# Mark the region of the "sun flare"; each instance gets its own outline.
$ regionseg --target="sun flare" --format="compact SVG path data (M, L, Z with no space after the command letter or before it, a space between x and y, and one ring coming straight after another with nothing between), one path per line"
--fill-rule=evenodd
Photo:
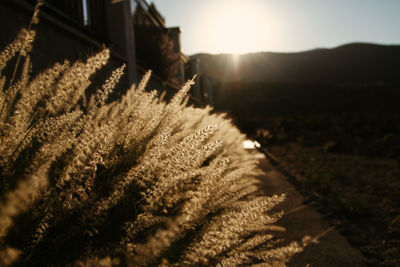
M257 9L257 5L251 4L245 1L229 1L214 7L215 12L208 16L205 24L203 24L202 31L207 38L203 41L205 46L216 52L223 53L243 54L243 53L260 51L264 49L267 43L267 36L276 38L275 30L267 15L261 10Z

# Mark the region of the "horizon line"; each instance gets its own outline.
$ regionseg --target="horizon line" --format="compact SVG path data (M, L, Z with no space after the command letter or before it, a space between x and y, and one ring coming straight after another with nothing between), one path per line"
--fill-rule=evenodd
M341 47L349 45L360 44L368 45L385 46L400 46L400 42L398 43L380 43L376 42L360 41L355 41L332 46L324 46L301 50L287 50L283 51L273 50L267 50L251 51L242 53L226 52L204 52L188 53L184 52L185 55L192 56L201 54L218 55L235 55L239 56L251 54L262 53L271 53L288 54L301 53L308 52L316 50L335 49Z

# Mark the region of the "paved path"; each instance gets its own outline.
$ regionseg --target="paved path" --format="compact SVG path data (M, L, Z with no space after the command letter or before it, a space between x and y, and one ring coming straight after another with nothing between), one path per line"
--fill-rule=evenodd
M265 158L260 160L260 166L266 174L258 177L261 182L261 189L269 195L287 193L286 201L279 207L285 211L285 216L276 224L286 228L286 232L279 234L286 240L296 240L301 241L302 238L307 235L314 237L322 234L318 243L312 243L306 247L304 251L293 258L287 266L305 266L309 263L309 266L339 266L343 267L348 266L366 266L363 262L363 257L360 252L353 248L341 234L337 231L315 210L309 206L303 206L304 198L288 181L286 177L279 172Z

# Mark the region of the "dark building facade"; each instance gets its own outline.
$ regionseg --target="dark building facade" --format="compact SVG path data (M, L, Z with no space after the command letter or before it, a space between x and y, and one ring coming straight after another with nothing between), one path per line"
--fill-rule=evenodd
M32 54L33 70L34 74L43 70L55 63L65 59L72 60L81 59L100 50L105 46L111 49L111 58L107 68L113 69L123 63L127 64L127 74L121 83L120 88L127 88L133 83L138 82L147 69L154 68L152 79L149 83L149 88L164 91L171 96L178 90L184 81L197 74L198 78L191 97L193 103L202 104L207 104L211 98L201 92L210 92L210 89L200 89L200 76L198 69L189 66L193 65L189 57L185 56L181 51L179 27L166 28L164 19L153 4L149 4L144 0L45 0L39 15L40 22L37 28L37 35ZM16 36L20 29L28 25L31 17L36 0L0 0L0 47L4 47ZM154 54L153 51L143 49L143 45L146 46L146 36L151 36L152 40L161 40L158 58L149 59L148 54ZM152 60L159 64L157 69L153 65L148 63Z

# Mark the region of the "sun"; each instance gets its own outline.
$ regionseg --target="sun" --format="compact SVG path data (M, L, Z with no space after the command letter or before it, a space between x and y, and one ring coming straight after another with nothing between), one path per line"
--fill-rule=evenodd
M252 1L238 1L230 0L209 10L213 10L203 25L202 30L205 37L202 41L204 46L211 51L222 53L228 53L239 54L264 50L267 43L267 36L271 34L272 29L268 23L269 20L261 10L257 9L257 5L249 3Z
M215 22L213 30L214 34L215 46L229 53L243 53L248 52L254 48L260 42L262 32L261 31L260 22L257 22L257 19L247 12L236 8L229 8L221 14L221 17Z

